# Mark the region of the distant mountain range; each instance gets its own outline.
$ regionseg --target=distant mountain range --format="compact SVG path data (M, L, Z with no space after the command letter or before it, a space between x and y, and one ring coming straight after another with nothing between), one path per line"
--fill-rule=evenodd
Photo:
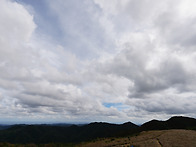
M66 125L61 124L55 125L15 125L8 127L10 128L5 128L6 126L0 131L0 142L19 143L74 143L91 140L99 138L110 137L117 137L128 136L133 135L142 131L153 130L179 129L189 129L196 130L196 119L187 117L173 117L166 121L152 120L140 126L138 126L130 122L122 124L114 124L97 122L84 125L70 125L66 124Z

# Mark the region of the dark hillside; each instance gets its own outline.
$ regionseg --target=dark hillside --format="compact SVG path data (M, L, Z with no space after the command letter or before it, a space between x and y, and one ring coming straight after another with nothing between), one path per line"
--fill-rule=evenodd
M88 124L79 126L75 125L68 126L66 125L15 125L9 128L0 131L0 142L19 143L75 143L92 140L97 138L118 137L129 136L143 131L156 130L180 129L196 129L196 119L187 117L173 117L166 121L162 121L154 120L145 123L140 127L130 122L122 124L114 124L98 122Z
M167 120L168 121L163 121L153 120L143 124L140 128L141 132L143 130L159 130L176 129L196 129L196 119L192 118L179 116L174 116L176 117L173 117Z
M4 130L10 128L12 126L10 125L0 125L0 130Z
M188 117L176 116L174 117L173 117L166 121L169 125L171 127L169 128L176 129L196 129L196 119Z
M141 131L154 130L162 130L169 129L169 127L167 123L164 121L152 120L150 121L146 123L145 123L140 127Z
M135 131L139 127L131 122L120 125L114 124L104 123L100 123L94 122L96 123L91 123L85 126L81 127L80 137L81 139L81 136L88 136L87 138L91 139L98 138L109 137L113 137L124 136L130 134Z
M69 127L56 126L46 125L16 125L12 127L5 130L1 130L0 133L0 142L21 143L48 143L52 142L57 143L63 143L76 142L87 141L93 139L106 137L119 136L127 135L135 129L139 127L133 123L129 123L120 125L105 123L91 123L91 124L80 126L73 125Z

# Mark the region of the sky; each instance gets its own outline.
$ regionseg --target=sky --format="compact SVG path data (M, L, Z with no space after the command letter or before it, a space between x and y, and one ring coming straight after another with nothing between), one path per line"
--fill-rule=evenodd
M114 123L121 123L129 121L139 124L143 123L152 119L164 120L177 115L188 116L196 118L196 24L196 0L91 0L0 0L0 119L0 123L47 123L64 122L69 123L73 122L82 123L98 121L102 121Z

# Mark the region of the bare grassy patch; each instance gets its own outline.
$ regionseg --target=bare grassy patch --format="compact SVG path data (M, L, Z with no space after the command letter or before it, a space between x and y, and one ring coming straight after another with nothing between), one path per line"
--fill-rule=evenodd
M190 130L162 130L160 131L145 131L136 136L120 138L108 138L101 140L93 142L90 142L83 144L78 145L81 147L133 147L131 146L136 147L191 147L196 146L196 131Z

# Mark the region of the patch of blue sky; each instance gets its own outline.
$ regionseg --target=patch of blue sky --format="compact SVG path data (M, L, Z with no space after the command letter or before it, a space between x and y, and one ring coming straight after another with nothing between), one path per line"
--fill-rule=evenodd
M114 107L115 108L119 110L119 111L129 108L129 106L122 103L103 103L104 106L108 108Z

